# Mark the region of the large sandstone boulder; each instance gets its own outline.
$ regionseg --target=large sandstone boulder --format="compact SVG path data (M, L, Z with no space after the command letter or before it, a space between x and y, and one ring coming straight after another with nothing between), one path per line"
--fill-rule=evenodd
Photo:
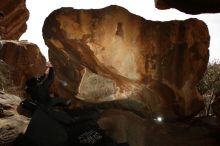
M196 19L190 19L183 21L155 22L146 20L140 17L130 13L126 10L117 6L110 6L105 8L97 10L79 10L71 8L63 8L53 11L46 19L43 28L43 33L44 39L49 48L49 58L56 70L57 79L54 85L56 92L70 98L75 94L79 98L87 101L96 102L123 99L131 99L137 102L144 104L148 112L153 114L153 116L159 115L164 116L168 119L173 119L195 115L203 106L201 98L197 93L196 86L206 69L209 55L208 46L209 48L209 36L208 29L205 23Z
M0 2L0 39L19 39L21 35L25 32L27 27L26 22L27 21L29 17L29 13L27 9L25 4L25 0L4 0Z
M210 13L219 13L220 11L220 0L186 0L155 0L155 4L158 9L165 9L174 8L179 10L188 14L193 14Z
M45 57L41 54L40 50L37 46L37 45L31 43L18 41L13 41L1 40L0 43L0 59L4 61L7 64L13 69L10 76L12 81L10 86L13 87L17 86L24 89L25 84L27 79L33 76L40 76L44 74L46 69L46 61Z

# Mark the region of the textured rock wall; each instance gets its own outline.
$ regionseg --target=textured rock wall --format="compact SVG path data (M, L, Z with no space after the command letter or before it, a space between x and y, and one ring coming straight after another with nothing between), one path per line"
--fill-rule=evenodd
M14 40L19 39L20 36L25 32L27 27L26 22L27 21L29 17L29 13L27 9L25 4L25 0L4 0L0 2L0 39L10 39Z
M49 59L55 67L57 74L57 84L54 86L62 86L65 91L61 88L57 88L57 92L67 96L64 92L70 95L78 93L77 96L82 99L97 102L105 100L129 98L145 104L149 112L169 118L190 116L198 112L202 107L202 103L200 95L198 95L195 87L205 71L208 60L209 35L207 27L204 22L196 19L190 19L183 21L155 22L146 20L130 13L126 10L117 6L111 6L106 8L98 10L78 10L70 8L62 8L55 11L46 18L43 28L43 33L44 39L49 48ZM88 100L84 92L95 92L93 97L90 96ZM105 82L110 83L106 87L101 85ZM107 92L102 92L104 87ZM95 78L93 74L97 74ZM106 99L106 95L110 98Z
M188 14L193 14L210 13L219 13L220 11L220 0L187 0L181 1L183 0L155 0L155 4L158 9L164 9L175 8L179 10Z
M21 100L20 98L14 95L4 93L0 92L0 145L3 146L11 146L14 141L19 135L20 134L24 134L29 122L29 119L26 117L19 114L17 110L19 103L20 105Z
M13 79L12 75L16 74L14 73L15 69L11 66L7 64L2 60L0 60L0 91L6 92L9 93L13 93L17 92L16 88L17 87L13 86Z
M3 41L0 41L0 59L2 60L9 65L14 69L11 76L13 81L11 85L12 86L24 87L27 79L33 76L38 76L43 75L46 69L46 60L44 56L41 53L38 47L34 44L26 42L1 40Z

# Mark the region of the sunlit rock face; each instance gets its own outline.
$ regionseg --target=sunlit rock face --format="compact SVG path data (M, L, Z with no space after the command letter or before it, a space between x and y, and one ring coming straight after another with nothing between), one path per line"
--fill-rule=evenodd
M19 39L21 35L25 32L27 27L26 22L27 21L29 17L29 13L27 9L25 4L25 0L4 0L0 2L0 39Z
M27 79L34 76L38 76L43 75L46 69L46 60L44 56L41 53L37 45L31 43L19 41L9 41L4 40L0 41L0 59L2 60L13 68L13 74L11 75L13 81L11 87L15 86L24 87Z
M55 86L62 86L55 91L67 96L76 93L78 98L94 102L122 99L131 99L138 102L144 103L148 112L155 116L160 115L170 119L179 118L196 114L203 106L200 96L197 94L196 85L201 78L206 68L208 60L209 35L207 27L205 23L196 19L190 19L183 21L175 21L163 22L146 20L136 15L132 14L125 9L117 6L111 6L97 10L79 10L71 8L63 8L53 11L46 19L43 28L43 33L44 39L49 48L49 58L56 70L57 80Z
M218 0L184 0L185 1L179 0L154 0L155 2L155 6L159 9L164 9L175 8L179 10L188 14L193 14L210 13L219 13L220 11L220 1Z

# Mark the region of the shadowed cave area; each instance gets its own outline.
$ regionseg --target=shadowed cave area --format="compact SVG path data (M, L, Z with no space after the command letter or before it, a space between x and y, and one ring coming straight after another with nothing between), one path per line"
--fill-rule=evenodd
M71 145L72 140L69 134L59 136L61 130L53 130L54 121L60 123L65 122L67 116L62 115L64 111L70 114L79 110L82 114L77 115L83 117L84 110L87 116L93 116L93 109L99 117L95 120L98 127L104 131L106 136L119 145L124 144L131 146L155 146L159 145L174 146L193 146L197 145L206 146L220 146L220 132L218 115L207 117L197 116L204 108L204 99L197 90L197 85L206 71L209 57L209 44L210 38L207 26L203 21L193 18L182 21L176 20L165 22L147 20L131 13L124 8L114 5L99 9L83 10L85 9L63 8L55 10L46 18L42 29L44 40L49 49L49 64L36 44L18 40L26 29L26 22L30 14L25 5L25 0L8 0L0 4L0 79L1 83L0 96L0 145L8 146L19 145L15 143L28 131L43 128L39 135L35 135L43 144L42 135L52 129L53 134L48 141L56 142L60 139L68 139L68 144L64 143L62 145ZM45 74L46 78L51 77L47 70L52 64L55 77L48 90L50 97L72 102L64 107L40 105L34 114L22 107L21 102L32 98L26 91L26 81L32 77L38 78ZM163 9L168 7L165 1L158 0L156 6ZM35 124L31 124L38 118L36 113L41 114L39 110L47 113ZM71 128L85 128L86 126L71 124ZM52 119L44 116L49 114ZM107 141L101 145L107 145Z

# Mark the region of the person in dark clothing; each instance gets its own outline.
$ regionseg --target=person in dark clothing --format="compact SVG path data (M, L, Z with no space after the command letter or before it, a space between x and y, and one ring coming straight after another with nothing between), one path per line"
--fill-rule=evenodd
M33 77L26 82L26 87L27 85L26 91L31 97L34 100L44 105L48 105L50 101L49 89L50 87L53 82L54 78L54 70L51 66L49 69L49 72L46 78L44 77L46 76L45 74L39 78L37 78Z
M26 92L30 95L31 99L27 99L22 102L21 105L32 112L39 107L36 107L40 105L51 106L57 106L55 105L62 106L67 106L71 104L71 100L65 100L64 98L58 97L51 97L49 91L49 89L51 85L53 82L55 74L54 71L53 67L50 67L49 70L48 75L45 74L38 78L34 77L31 78L27 80L26 85Z
M54 106L70 102L63 99L55 97L51 98L49 93L49 89L54 79L54 70L50 66L48 75L43 75L42 77L38 78L33 77L26 82L27 87L26 89L27 93L31 96L31 99L23 101L23 107L28 109L32 111L33 115L24 136L21 140L17 142L15 146L71 146L128 146L128 144L117 144L115 141L105 134L105 131L100 128L97 122L100 114L97 110L87 109L76 109L74 110L57 108Z

